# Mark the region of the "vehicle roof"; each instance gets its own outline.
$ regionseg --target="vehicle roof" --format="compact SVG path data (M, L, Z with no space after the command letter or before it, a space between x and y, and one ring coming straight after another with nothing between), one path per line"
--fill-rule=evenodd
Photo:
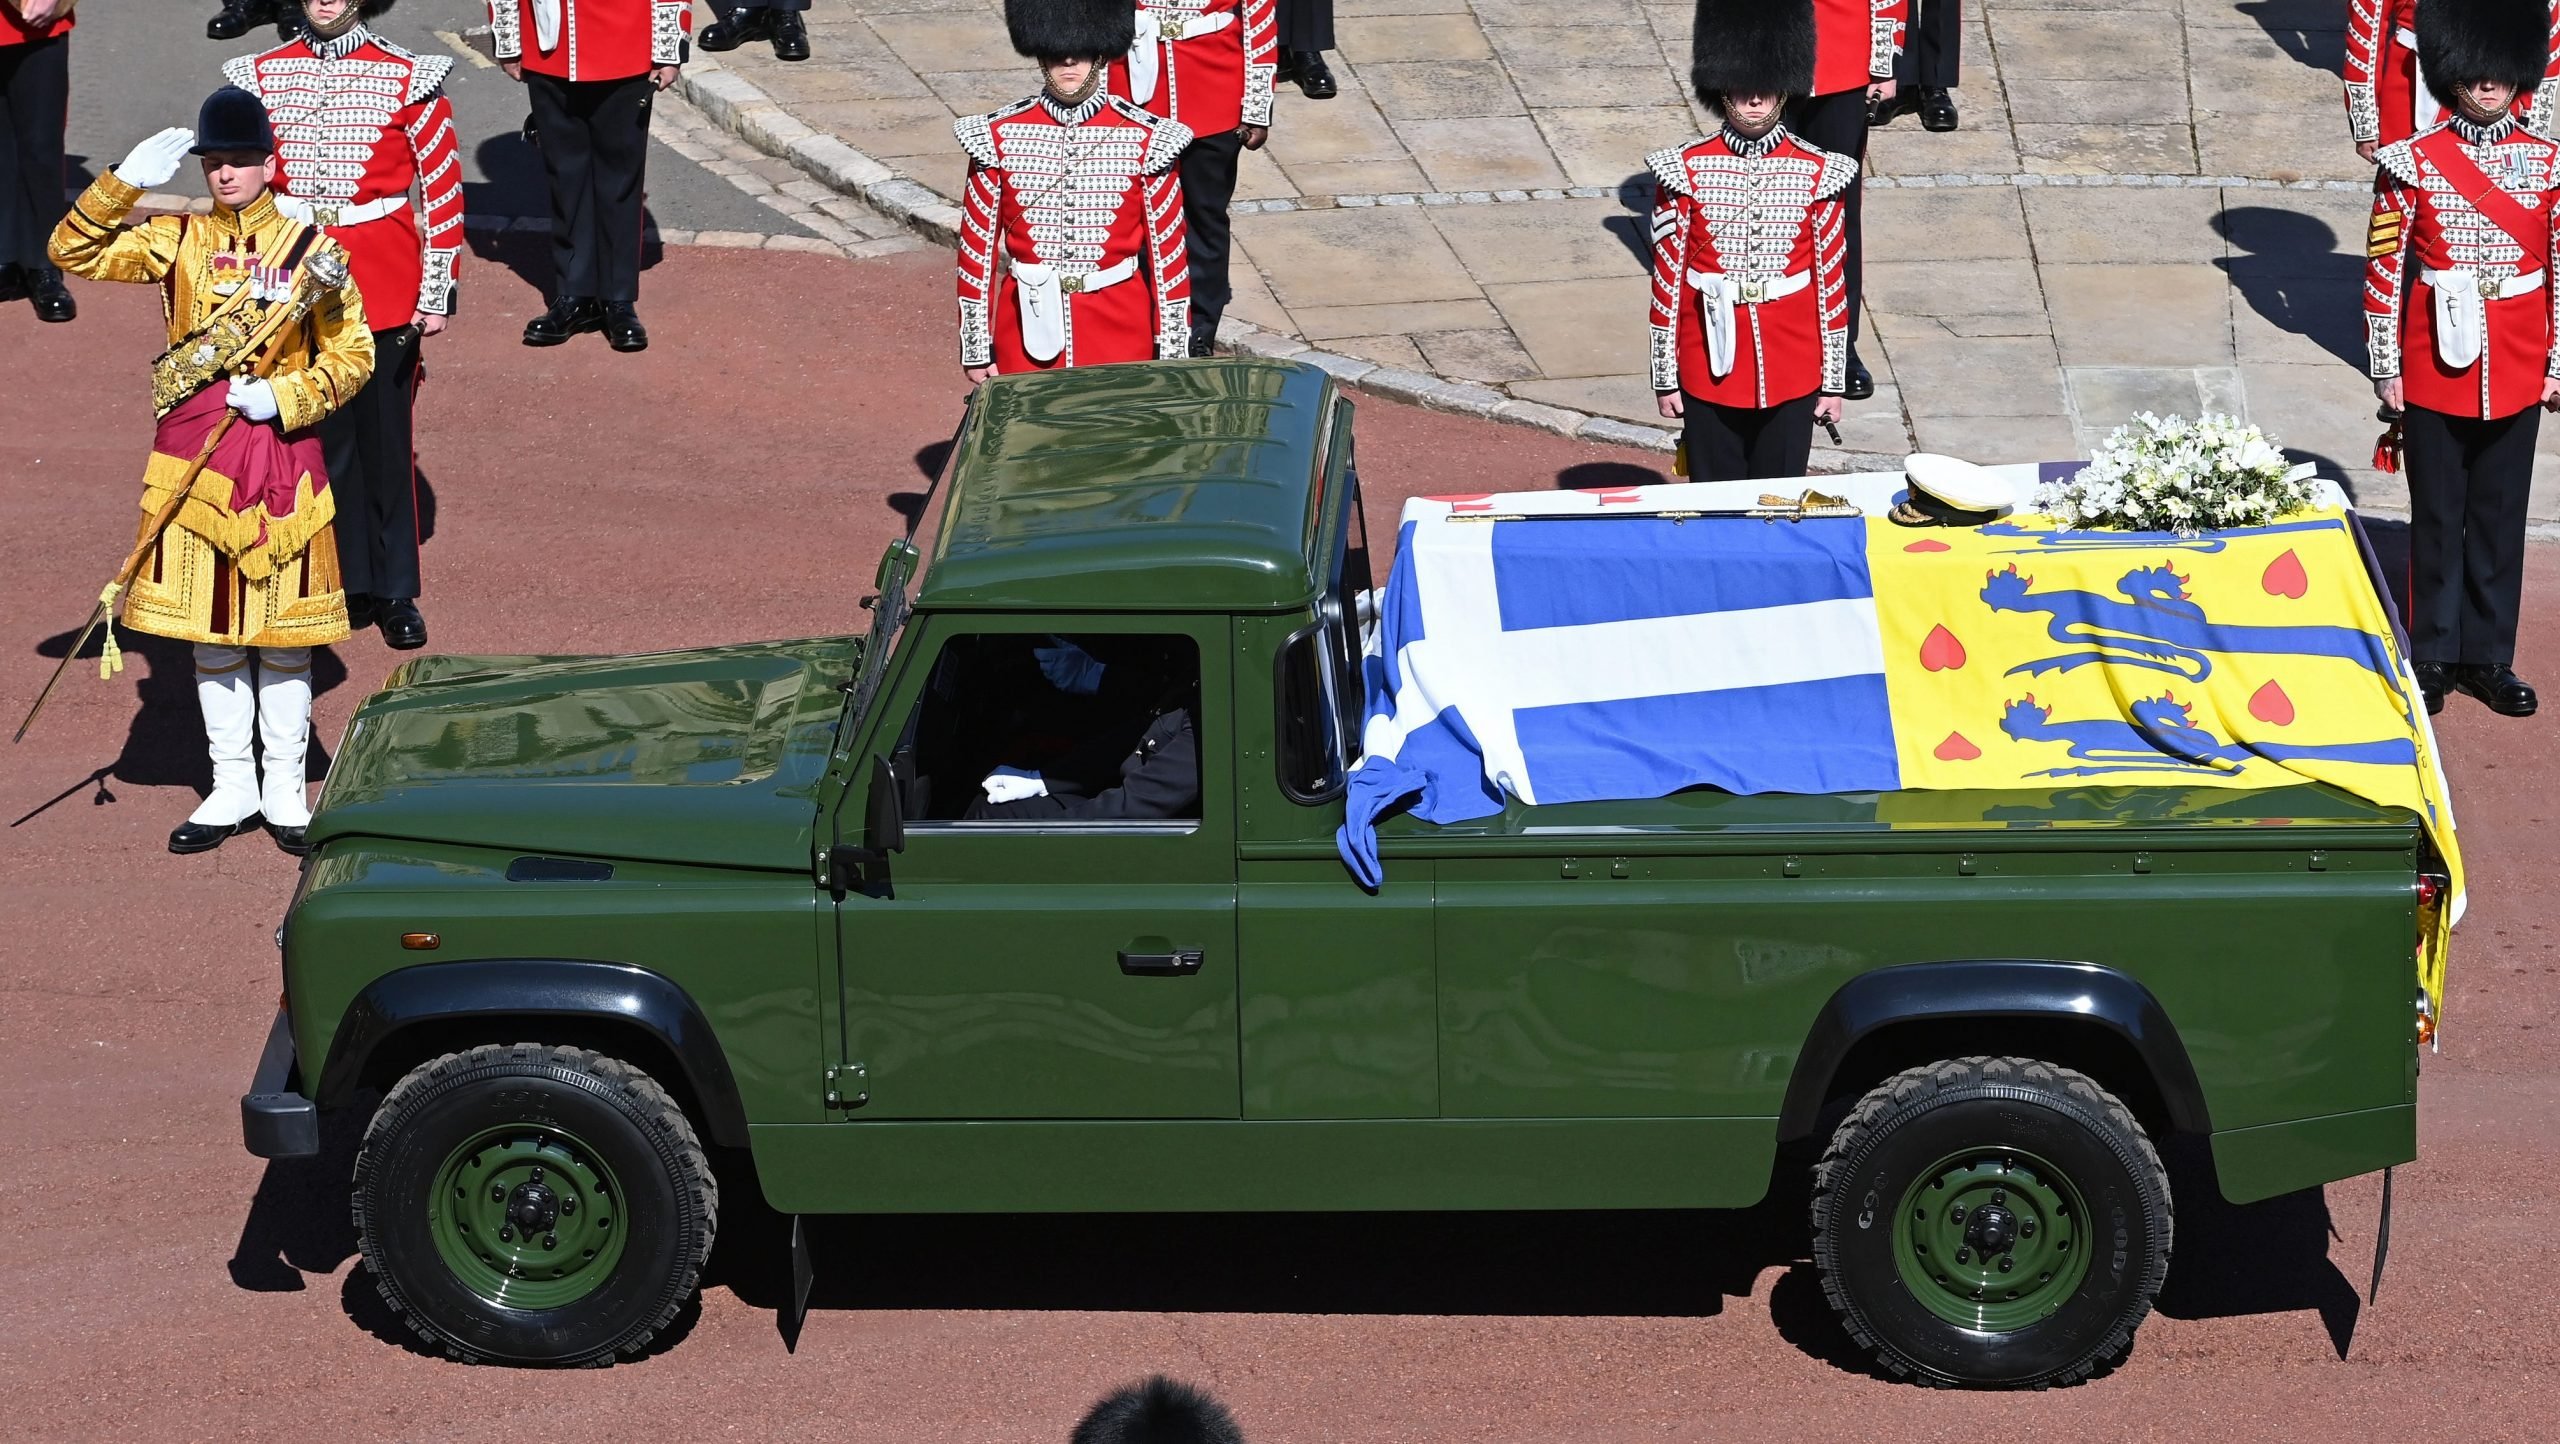
M1303 606L1319 592L1328 559L1315 541L1329 502L1322 486L1337 396L1327 373L1303 364L1239 357L1082 368L995 378L979 390L949 470L940 524L915 604L920 609L1274 611Z

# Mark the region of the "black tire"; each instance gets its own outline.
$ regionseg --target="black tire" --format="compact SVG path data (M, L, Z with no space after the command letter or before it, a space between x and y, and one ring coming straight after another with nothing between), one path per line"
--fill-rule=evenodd
M458 1359L528 1365L605 1365L641 1353L693 1297L716 1231L719 1189L691 1122L663 1087L631 1064L586 1049L529 1044L483 1046L437 1058L412 1070L391 1089L370 1122L354 1171L353 1212L360 1250L390 1308L423 1339ZM542 1307L515 1307L491 1297L439 1248L462 1218L444 1191L459 1156L479 1162L474 1140L520 1132L534 1151L570 1139L590 1190L585 1219L576 1218L576 1179L569 1166L554 1163L549 1204L557 1217L565 1197L571 1223L621 1228L583 1296ZM520 1152L538 1186L549 1154Z
M1853 1340L1873 1353L1887 1374L1933 1384L2035 1388L2080 1382L2124 1354L2166 1276L2174 1231L2168 1176L2149 1138L2124 1104L2090 1078L2057 1065L2025 1058L1967 1057L1906 1070L1865 1094L1835 1131L1817 1168L1812 1208L1813 1252L1828 1300ZM2018 1255L2033 1254L2028 1269L2057 1269L2075 1238L2091 1245L2050 1284L2006 1272ZM1983 1298L1987 1282L1994 1302L1969 1306L2010 1309L1998 1328L1965 1327L1947 1316ZM1972 1197L1974 1232L1959 1235L1977 1248L1987 1236L2001 1255L1944 1247L1966 1215L1948 1200ZM2021 1241L2019 1217L2052 1213L2040 1244L2031 1219ZM2011 1284L2027 1288L2023 1306L1995 1302Z

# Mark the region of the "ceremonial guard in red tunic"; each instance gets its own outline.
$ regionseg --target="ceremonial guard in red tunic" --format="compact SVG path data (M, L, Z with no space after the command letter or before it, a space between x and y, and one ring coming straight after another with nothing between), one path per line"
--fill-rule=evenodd
M1813 82L1813 30L1805 13L1755 2L1728 10L1712 33L1701 17L1692 76L1700 101L1725 121L1718 134L1647 157L1658 190L1652 225L1651 374L1663 417L1682 420L1691 477L1701 480L1798 477L1806 473L1814 422L1837 423L1849 344L1843 194L1855 183L1856 162L1805 143L1780 122L1785 102Z
M305 852L312 649L348 635L331 522L334 508L316 425L366 384L373 362L371 329L341 249L316 227L284 215L273 202L274 138L262 104L244 91L226 86L204 102L194 133L179 127L151 136L91 185L56 228L49 249L57 265L87 279L154 285L163 300L169 348L151 368L158 428L146 468L131 590L102 596L129 629L195 644L196 682L212 767L212 792L168 841L172 852L205 852L262 821L285 851ZM167 185L191 151L200 158L214 204L209 214L126 220L144 192Z
M1899 93L1894 73L1909 20L1910 0L1700 0L1693 43L1697 57L1709 61L1720 48L1746 46L1745 38L1777 25L1792 35L1808 28L1815 38L1811 78L1789 106L1785 124L1798 140L1851 161L1853 182L1842 194L1849 347L1844 395L1854 401L1873 395L1873 379L1856 354L1862 286L1861 189L1855 178L1867 151L1870 104L1883 105Z
M1135 42L1135 20L1129 0L1008 0L1007 19L1014 47L1043 67L1042 92L992 113L961 118L954 128L969 159L957 253L962 364L974 381L1000 373L1186 356L1190 345L1190 296L1183 194L1176 161L1192 137L1187 126L1143 110L1107 90L1104 71Z
M2528 495L2541 410L2560 405L2560 351L2555 351L2554 240L2560 236L2560 145L2524 131L2513 112L2513 98L2543 75L2546 40L2538 9L2502 0L2428 0L2418 14L2420 64L2449 120L2379 151L2365 302L2370 373L2385 407L2401 411L2412 515L2409 629L2415 669L2432 712L2452 689L2472 695L2506 716L2531 715L2536 694L2511 671L2520 607Z
M507 73L525 83L551 193L555 295L549 310L526 325L523 340L529 346L556 346L583 332L602 331L614 351L645 350L648 336L636 314L651 96L673 84L689 54L692 17L688 0L489 0L495 55Z
M376 368L364 389L321 423L321 436L336 502L339 560L353 626L376 625L393 649L422 648L428 637L415 599L421 594L412 420L422 337L440 333L454 309L465 213L456 128L442 89L452 58L414 54L377 36L362 22L391 8L390 0L303 0L303 31L288 44L225 64L226 78L265 101L277 135L282 172L275 203L288 217L320 227L347 252L373 328Z
M1191 277L1191 356L1211 356L1222 311L1231 298L1229 213L1242 151L1262 149L1271 123L1277 50L1274 0L1138 0L1136 39L1123 65L1113 67L1111 89L1151 112L1182 123L1194 137L1180 157Z
M2418 0L2349 0L2344 69L2344 91L2351 135L2361 155L2371 161L2380 147L2396 143L2443 122L2447 113L2421 75L2417 36ZM2560 100L2560 0L2551 0L2545 63L2538 81L2518 95L2526 127L2546 136L2552 134L2555 100ZM2538 10L2543 0L2509 0L2517 8Z

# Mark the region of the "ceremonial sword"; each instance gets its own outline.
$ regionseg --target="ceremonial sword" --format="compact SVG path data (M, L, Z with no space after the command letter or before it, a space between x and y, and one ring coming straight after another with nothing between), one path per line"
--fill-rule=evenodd
M1695 519L1757 519L1765 521L1863 517L1864 512L1855 502L1809 489L1797 498L1764 493L1756 506L1746 507L1633 511L1629 510L1600 510L1552 512L1452 512L1441 519L1458 522L1551 521L1585 521L1624 518L1684 521Z

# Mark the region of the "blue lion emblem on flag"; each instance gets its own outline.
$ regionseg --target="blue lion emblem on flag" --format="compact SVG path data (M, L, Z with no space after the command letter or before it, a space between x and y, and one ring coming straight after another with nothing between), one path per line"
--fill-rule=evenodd
M2416 743L2407 736L2360 743L2292 744L2227 742L2194 723L2191 706L2167 694L2134 701L2130 718L2110 717L2054 722L2051 708L2029 695L2009 703L2000 722L2003 732L2018 742L2059 742L2079 765L2058 767L2027 775L2049 777L2087 777L2119 772L2164 770L2230 774L2245 771L2250 762L2322 761L2411 766L2417 762Z
M2192 683L2212 675L2214 654L2264 656L2292 655L2340 658L2360 664L2397 689L2398 672L2384 639L2354 627L2327 625L2281 626L2215 623L2187 591L2189 579L2165 564L2134 568L2119 580L2116 596L2071 589L2041 592L2013 565L1988 575L1980 598L1995 612L2048 613L2048 636L2075 649L2010 667L2007 675L2059 673L2098 662L2166 672Z

